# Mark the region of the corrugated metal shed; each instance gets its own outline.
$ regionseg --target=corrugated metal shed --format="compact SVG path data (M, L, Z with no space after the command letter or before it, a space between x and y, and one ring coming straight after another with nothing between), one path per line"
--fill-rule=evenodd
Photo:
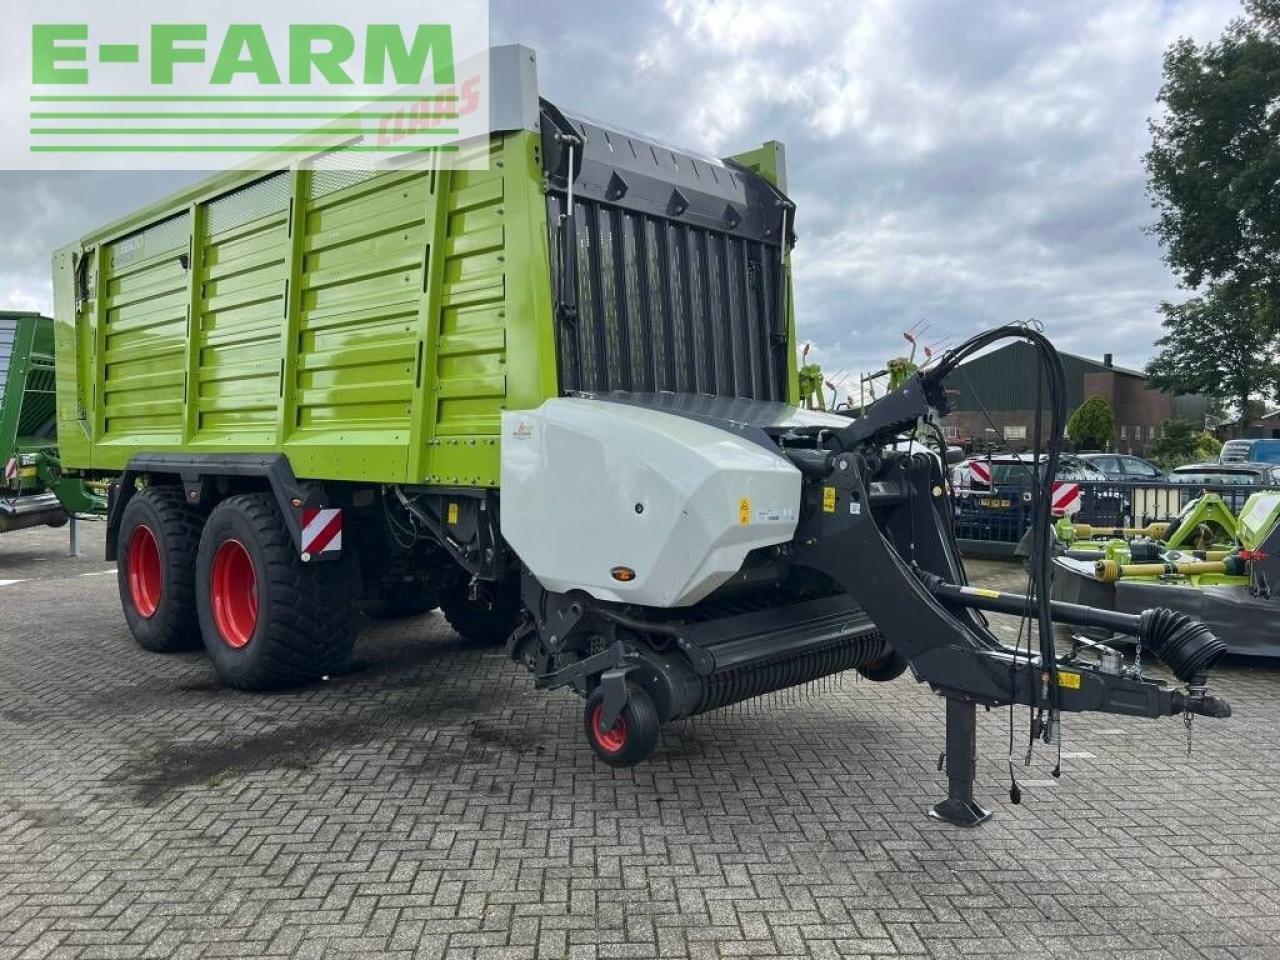
M1035 405L1038 355L1033 346L1016 341L962 364L946 381L946 387L950 392L953 409L959 411L979 411L984 406L988 411L1033 409ZM1083 403L1083 383L1085 374L1108 371L1146 379L1140 372L1118 367L1107 367L1103 363L1067 353L1061 353L1066 376L1066 405L1069 412Z

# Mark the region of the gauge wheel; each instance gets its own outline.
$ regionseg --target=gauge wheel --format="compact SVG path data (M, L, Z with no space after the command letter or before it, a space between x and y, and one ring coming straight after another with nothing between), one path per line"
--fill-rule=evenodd
M626 767L640 763L651 755L658 742L660 725L657 710L650 695L641 687L629 684L627 700L619 716L610 728L603 730L604 692L599 686L587 697L584 707L584 729L588 742L597 758L609 766Z

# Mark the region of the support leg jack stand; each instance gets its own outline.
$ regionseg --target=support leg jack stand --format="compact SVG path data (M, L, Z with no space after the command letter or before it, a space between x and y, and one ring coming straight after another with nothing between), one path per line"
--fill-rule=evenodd
M973 798L973 784L976 771L976 708L975 704L949 698L946 701L946 741L945 764L949 783L947 799L935 805L930 812L931 817L957 826L974 827L990 819L992 814L979 806Z

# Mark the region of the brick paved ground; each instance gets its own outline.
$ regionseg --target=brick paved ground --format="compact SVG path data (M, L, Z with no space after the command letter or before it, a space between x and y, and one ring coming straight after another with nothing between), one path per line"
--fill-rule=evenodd
M654 761L628 772L597 767L580 739L580 710L572 696L535 693L526 675L495 652L464 648L436 616L370 627L350 671L316 688L283 695L246 695L220 688L200 655L153 656L133 647L117 609L114 578L99 560L102 527L86 532L86 559L64 559L65 531L44 531L0 537L0 579L26 579L0 588L0 958L319 956L525 957L952 956L1217 958L1280 957L1280 768L1274 732L1280 723L1280 673L1238 665L1219 673L1215 690L1233 698L1238 716L1224 723L1198 722L1194 757L1187 759L1181 723L1084 717L1068 721L1064 780L1054 785L1044 756L1027 772L1023 806L1008 805L1003 777L1005 714L983 718L979 790L997 818L976 832L930 823L922 812L940 793L941 703L906 677L885 686L847 681L806 698L791 696L668 732ZM1011 569L987 563L979 576L1008 579Z

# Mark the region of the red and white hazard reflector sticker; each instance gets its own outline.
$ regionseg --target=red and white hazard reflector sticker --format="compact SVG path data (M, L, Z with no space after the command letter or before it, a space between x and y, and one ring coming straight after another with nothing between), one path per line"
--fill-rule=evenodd
M340 551L342 546L342 510L335 508L318 509L305 507L302 512L301 552L305 555L315 555L320 553Z
M1056 481L1053 485L1051 506L1053 515L1058 516L1069 516L1079 512L1081 505L1081 491L1080 484L1061 481Z
M13 481L18 476L19 468L19 461L17 457L10 457L5 465L4 472L4 479L9 482Z

